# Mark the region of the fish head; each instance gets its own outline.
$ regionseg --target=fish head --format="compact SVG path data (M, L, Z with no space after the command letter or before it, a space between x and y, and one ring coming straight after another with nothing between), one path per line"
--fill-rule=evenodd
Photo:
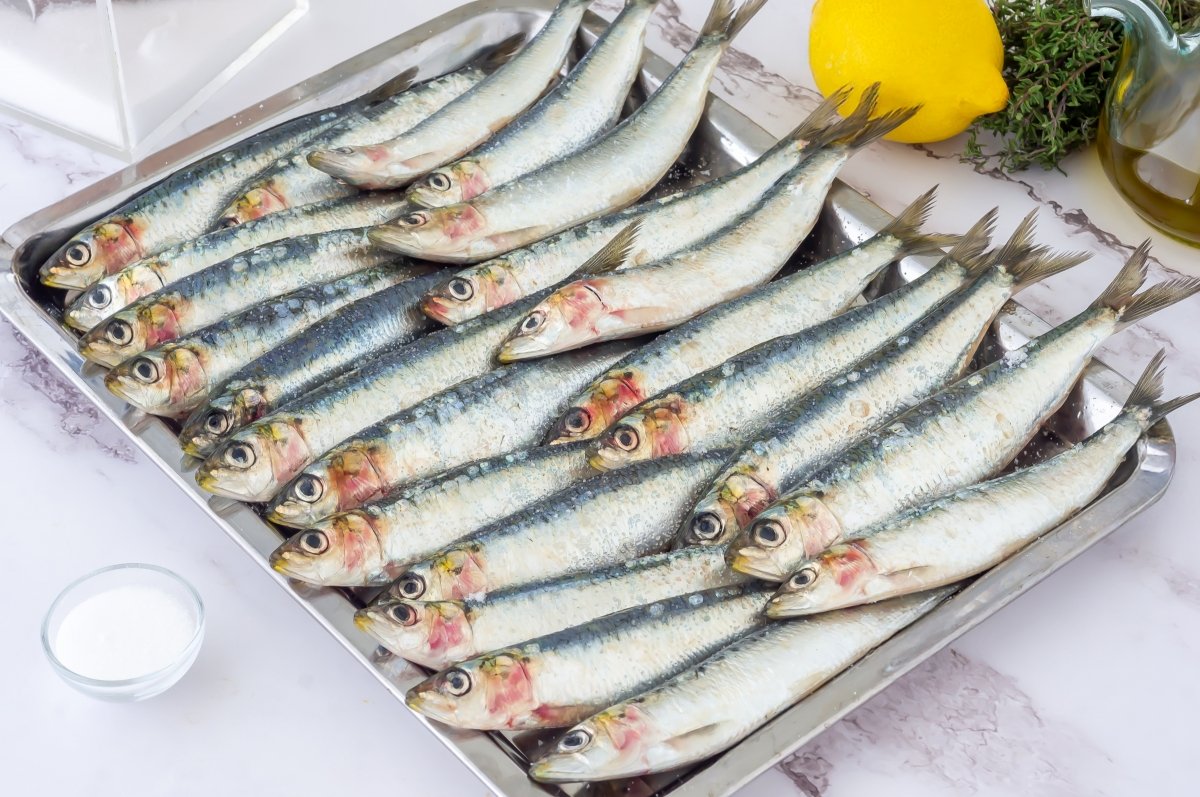
M487 223L482 213L469 203L460 203L436 208L412 208L389 222L372 228L368 233L369 240L381 248L413 257L431 260L453 259L469 252L471 243L486 235Z
M767 617L800 617L852 605L856 596L865 594L865 587L876 572L875 563L870 560L870 540L857 540L849 544L836 545L817 556L806 560L782 585L767 605Z
M538 707L535 694L534 677L530 663L517 649L499 651L466 661L431 677L411 689L405 697L408 707L427 716L453 726L490 730L511 729L536 726Z
M176 416L189 409L205 395L208 384L202 358L188 346L170 346L148 350L114 367L105 377L105 383L109 390L133 405L151 413Z
M603 433L589 451L589 463L598 470L613 470L634 463L680 453L689 450L690 442L686 427L686 404L678 394L670 394L662 398L646 403L627 413Z
M344 586L348 587L369 586L388 583L391 574L386 552L369 514L356 511L331 517L303 530L289 538L271 554L270 563L275 570L289 577L320 586Z
M279 493L269 507L268 517L275 522L293 526L304 526L335 513L353 508L386 492L386 486L375 469L368 453L359 444L349 443L310 465Z
M422 301L421 310L432 319L447 325L457 324L512 303L523 297L525 293L505 258L501 257L460 271L447 281L431 290Z
M658 731L650 713L638 700L630 700L602 711L576 725L563 734L544 756L533 762L529 771L530 777L543 782L568 783L614 778L645 773L655 769L654 753L656 748L671 741Z
M395 159L383 143L361 146L343 146L330 149L318 149L307 154L307 161L311 166L328 174L339 182L370 190L397 188L409 182L413 175L412 169L404 161Z
M69 326L84 332L89 331L115 311L127 305L131 299L127 299L126 285L129 281L126 277L128 270L124 270L115 274L103 277L80 295L65 312L64 319ZM136 271L138 267L129 267ZM138 298L141 294L133 297Z
M264 416L268 405L260 387L244 384L230 389L201 406L187 419L180 433L180 442L186 453L196 457L206 457L223 438L232 432Z
M215 494L245 501L266 501L276 494L281 486L297 474L311 460L311 452L297 422L284 417L273 419L266 419L243 429L219 445L197 470L197 482L204 489Z
M49 258L39 271L39 280L51 287L79 290L86 288L101 277L115 272L141 258L140 227L130 219L115 217L107 221L96 224L78 233Z
M179 325L172 306L167 302L154 302L142 307L130 307L114 314L99 324L80 339L80 353L90 361L112 367L141 352L177 337Z
M475 648L469 614L465 604L459 601L414 601L385 597L355 613L355 623L391 651L414 663L434 669L440 669L478 654Z
M596 340L596 324L605 314L606 310L599 293L592 286L593 280L579 280L554 291L524 316L500 347L498 356L502 363L545 356L581 347Z
M615 420L644 399L644 394L639 373L633 369L618 367L597 380L558 420L550 435L549 444L559 444L597 437L609 427Z
M427 560L412 566L396 579L389 591L392 596L412 600L461 600L485 595L489 588L486 576L486 560L478 546L467 544L446 549Z
M760 514L734 539L728 550L727 559L734 570L769 581L783 581L800 566L804 560L820 553L841 537L841 527L836 517L824 503L819 495L811 493L798 493L769 507Z
M746 473L733 473L723 478L696 506L684 524L678 540L683 545L726 545L743 529L776 497L775 492Z
M288 208L290 204L278 194L269 181L248 190L236 199L221 215L218 226L222 228L234 227L245 223Z
M486 192L491 186L486 170L474 159L464 159L455 163L435 169L419 179L409 188L406 198L417 204L427 207L439 207L464 202Z

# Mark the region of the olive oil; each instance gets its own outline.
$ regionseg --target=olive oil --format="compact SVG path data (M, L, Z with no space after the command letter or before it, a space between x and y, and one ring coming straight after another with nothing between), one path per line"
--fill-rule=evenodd
M1195 158L1196 167L1187 168L1155 152L1128 147L1113 139L1109 134L1107 124L1101 123L1098 133L1098 146L1101 162L1110 180L1130 204L1146 221L1170 235L1192 245L1200 246L1200 174L1192 169L1200 167L1200 157ZM1198 154L1200 156L1200 142L1196 143Z

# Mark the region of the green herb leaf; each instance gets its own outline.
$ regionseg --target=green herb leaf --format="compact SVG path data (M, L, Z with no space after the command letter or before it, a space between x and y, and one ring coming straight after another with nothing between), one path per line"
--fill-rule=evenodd
M994 165L1008 173L1037 164L1046 169L1056 168L1063 158L1094 140L1107 90L1117 63L1121 44L1121 27L1115 20L1090 18L1084 8L1083 0L994 0L992 8L1005 49L1004 77L1011 94L1006 109L977 119L970 129L962 160L973 163ZM1172 0L1160 4L1177 31L1188 30L1200 17L1200 0Z

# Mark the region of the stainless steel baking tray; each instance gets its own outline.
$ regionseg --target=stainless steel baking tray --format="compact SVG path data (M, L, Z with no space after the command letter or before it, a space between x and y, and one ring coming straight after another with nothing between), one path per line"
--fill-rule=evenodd
M170 426L128 407L103 388L102 372L77 355L74 337L58 322L61 296L36 284L38 265L74 231L183 165L254 130L352 96L411 66L425 78L460 66L484 48L517 32L534 32L547 17L553 0L483 0L466 5L374 48L113 175L21 221L5 232L0 253L12 266L0 275L0 309L38 348L233 539L279 583L399 700L424 673L376 649L351 621L362 596L335 590L308 589L291 585L267 566L267 556L280 542L280 534L247 506L208 495L197 487ZM537 750L539 736L460 732L427 722L428 727L494 791L506 795L670 794L674 797L729 794L1131 518L1163 495L1171 477L1176 452L1169 428L1164 424L1128 459L1104 495L1082 513L968 585L931 612L725 754L695 768L651 778L589 786L542 786L525 777L527 756ZM773 143L771 135L715 97L706 118L669 184L687 183L696 174L719 174L748 161ZM1119 375L1097 362L1028 453L1035 457L1086 436L1114 414L1132 386ZM830 195L824 215L796 261L796 266L863 239L887 223L889 216L851 189L839 184ZM1048 327L1030 313L1012 304L997 322L983 353L1016 347ZM875 291L916 277L930 262L910 258L883 276ZM669 62L647 53L640 90L652 89L670 70ZM590 14L581 33L581 46L593 41L604 21Z

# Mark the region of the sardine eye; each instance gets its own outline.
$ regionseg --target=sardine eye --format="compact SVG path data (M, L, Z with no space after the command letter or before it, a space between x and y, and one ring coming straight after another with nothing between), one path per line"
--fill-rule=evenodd
M328 540L325 534L319 531L308 531L303 534L300 539L300 547L306 552L312 554L320 554L327 550L329 546Z
M228 216L221 219L218 225L219 228L226 229L239 226L240 222L236 217Z
M571 434L577 435L585 432L591 427L591 417L588 411L580 407L574 407L563 417L562 426L563 430Z
M802 589L812 584L817 579L817 572L815 568L811 567L805 567L794 574L790 579L788 583L789 587L797 589Z
M785 539L786 533L783 527L779 522L770 520L765 520L755 523L753 530L753 539L765 547L775 548L779 546Z
M691 526L693 534L697 539L704 540L713 540L720 536L723 530L723 522L714 512L702 512L695 516Z
M546 318L545 313L539 310L530 313L520 325L520 332L527 334L537 331L544 323Z
M401 603L393 606L389 609L389 615L394 621L403 626L411 626L416 623L418 618L415 609L406 604Z
M229 427L229 419L227 413L221 410L211 410L205 418L204 423L205 430L212 434L222 434L226 432Z
M558 749L563 752L574 752L582 749L592 742L592 734L584 729L580 728L569 732L558 742Z
M105 331L105 337L114 344L123 346L129 344L132 340L132 328L128 323L122 320L114 320L107 325Z
M247 443L236 443L228 448L225 455L225 461L230 465L239 468L249 468L255 461L255 455L252 448Z
M64 251L64 257L68 264L78 267L85 265L90 261L92 256L90 248L86 243L80 242L75 242Z
M419 227L429 223L429 214L421 211L416 211L401 216L398 220L402 225L410 227Z
M323 482L317 477L310 474L304 474L298 480L294 489L294 493L299 499L308 503L312 503L318 500L321 496L323 492Z
M400 578L397 582L396 589L401 596L413 600L418 599L425 593L426 587L424 579L421 576L414 573L409 573Z
M638 446L640 442L640 438L638 434L632 427L626 426L619 426L612 436L612 440L615 446L623 451L630 452L634 451Z
M451 185L451 180L447 175L441 172L432 172L427 179L427 184L432 188L438 191L446 191L450 189Z
M154 362L147 358L143 357L139 357L134 362L131 369L134 376L140 381L147 384L157 381L159 377L159 372L157 367Z
M467 280L463 278L454 278L447 283L447 291L452 298L461 301L465 301L469 300L473 297L474 291L472 284Z
M345 155L351 155L355 154L355 148L347 146L341 146L343 147L338 147L332 150L334 152Z
M443 681L445 685L446 691L452 695L459 696L466 694L471 689L471 681L469 675L461 669L454 668L446 672L443 677Z
M95 309L102 309L106 307L110 304L112 298L110 289L106 286L102 285L97 285L90 290L87 295L87 302L89 306Z

